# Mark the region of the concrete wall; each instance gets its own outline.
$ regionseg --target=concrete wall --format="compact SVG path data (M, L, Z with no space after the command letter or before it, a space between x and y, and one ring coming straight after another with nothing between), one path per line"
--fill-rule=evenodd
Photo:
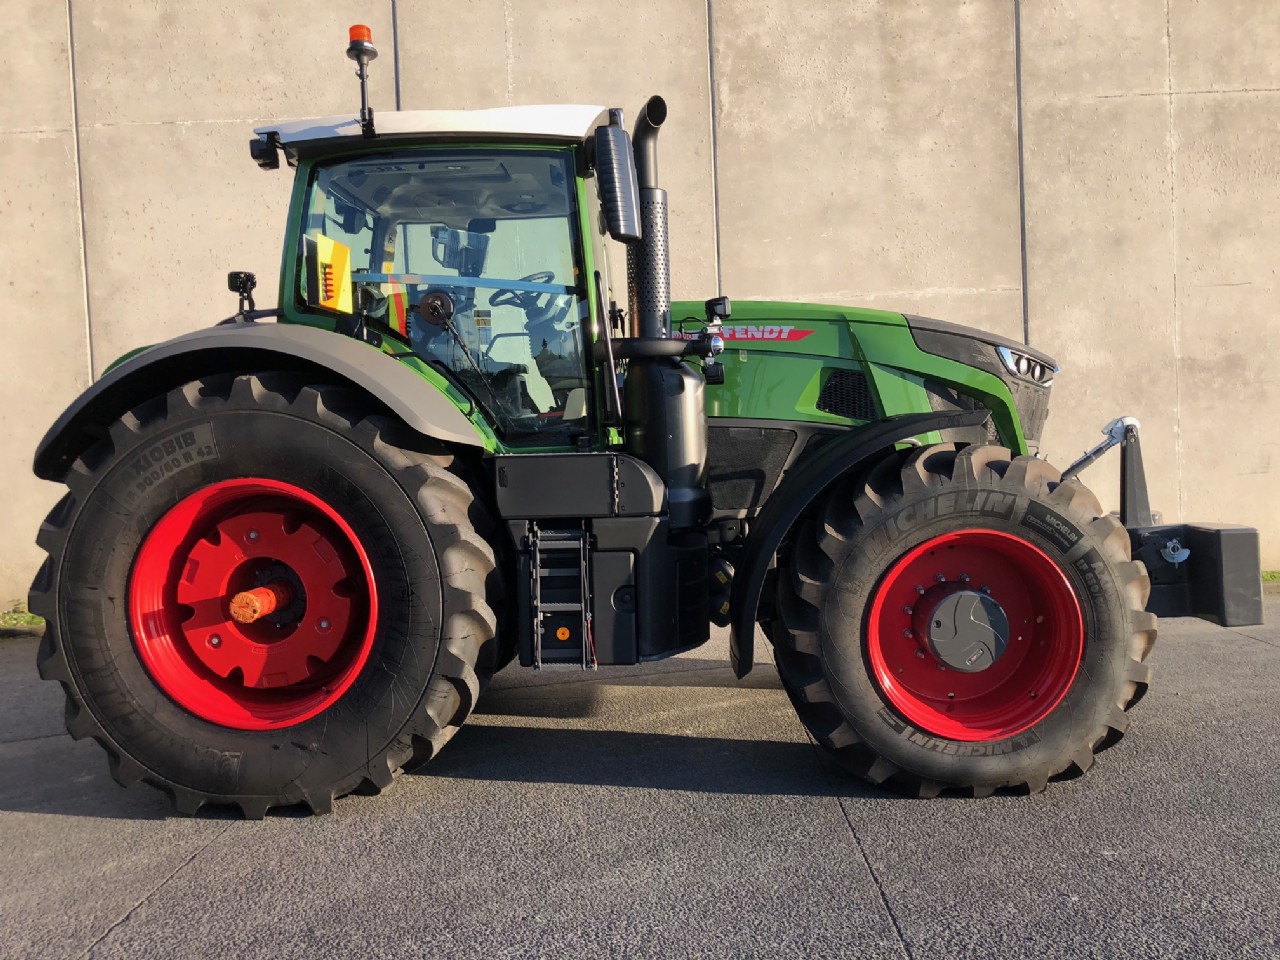
M1153 498L1167 518L1239 521L1263 528L1265 567L1280 568L1280 438L1276 256L1280 234L1280 5L1241 0L1058 0L793 0L606 0L590 5L491 0L349 2L331 0L301 8L259 0L218 7L151 0L0 0L11 43L0 70L0 186L0 287L9 293L0 342L0 449L8 466L0 506L0 605L23 595L40 556L30 538L59 490L28 475L33 446L63 406L124 349L208 324L234 308L223 279L228 268L256 270L270 299L288 193L288 174L258 172L246 154L250 128L260 120L351 111L357 90L343 51L348 23L369 23L382 54L373 67L374 106L415 108L577 100L636 108L651 91L665 94L672 114L663 134L662 178L673 199L672 252L677 296L802 299L911 310L1027 338L1063 361L1043 452L1061 464L1095 441L1100 424L1121 412L1141 418ZM1086 479L1114 507L1115 461L1092 468Z

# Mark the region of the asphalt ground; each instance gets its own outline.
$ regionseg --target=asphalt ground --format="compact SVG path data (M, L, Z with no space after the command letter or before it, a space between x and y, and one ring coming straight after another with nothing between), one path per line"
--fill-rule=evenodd
M1032 796L908 800L863 785L825 764L794 716L768 661L741 684L731 677L723 635L699 651L651 667L594 673L505 670L442 757L380 797L347 797L325 818L273 815L263 822L172 816L160 793L116 787L97 744L71 741L62 728L62 692L36 678L34 638L0 639L0 956L8 958L631 957L1125 957L1280 957L1280 595L1267 596L1268 627L1226 630L1195 620L1164 621L1155 653L1156 680L1127 737L1083 777Z

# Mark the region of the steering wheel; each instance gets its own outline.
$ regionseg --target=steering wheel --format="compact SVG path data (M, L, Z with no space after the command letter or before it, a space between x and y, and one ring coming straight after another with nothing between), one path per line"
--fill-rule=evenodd
M556 294L550 293L540 293L510 289L499 289L489 296L489 306L515 305L527 312L542 312L547 310ZM519 278L519 282L546 284L554 280L554 273L550 271L541 271Z
M550 323L556 330L568 329L560 323L569 312L573 302L571 295L556 293L540 293L501 288L491 295L488 302L492 306L514 305L522 309L531 328ZM545 284L554 281L554 273L550 271L539 271L520 278L520 282Z

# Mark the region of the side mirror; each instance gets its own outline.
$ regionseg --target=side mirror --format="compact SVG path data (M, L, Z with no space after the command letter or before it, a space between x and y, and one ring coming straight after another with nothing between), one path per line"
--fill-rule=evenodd
M256 276L252 272L242 271L232 271L227 275L228 289L239 296L239 312L243 313L247 310L254 311L254 301L252 293L256 286Z
M635 243L643 239L634 156L630 135L619 126L599 126L594 133L595 167L598 179L602 210L607 231L612 238L622 243Z
M252 272L244 271L232 271L227 274L228 289L232 292L244 296L249 296L256 287L256 276Z
M264 136L255 138L250 141L250 151L251 157L260 168L269 170L278 169L279 165L279 155L276 143Z

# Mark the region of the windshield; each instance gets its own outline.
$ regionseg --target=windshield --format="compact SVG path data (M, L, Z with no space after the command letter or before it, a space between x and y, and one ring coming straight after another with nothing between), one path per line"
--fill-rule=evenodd
M581 329L589 313L577 264L577 217L571 156L565 152L533 151L422 150L354 159L317 168L311 187L303 226L306 236L323 235L350 248L354 308L396 330L425 361L445 368L489 414L500 432L509 436L537 433L546 446L569 441L554 432L585 429L587 373Z

